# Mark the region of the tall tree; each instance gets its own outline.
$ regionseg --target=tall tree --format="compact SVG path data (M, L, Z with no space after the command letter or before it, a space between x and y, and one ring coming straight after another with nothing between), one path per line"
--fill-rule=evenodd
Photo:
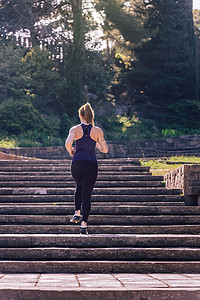
M55 111L59 111L60 107L59 106L60 99L59 94L63 84L64 78L61 78L59 74L58 69L56 66L56 62L52 60L49 56L49 52L47 50L41 49L37 46L34 46L25 56L23 60L25 67L25 74L28 79L29 77L29 87L27 93L31 96L33 104L37 108L41 111L46 111L47 107L52 108L53 107Z
M26 90L29 86L29 80L25 74L25 65L22 60L24 55L24 51L20 48L13 46L10 42L6 42L0 41L0 103L10 98L16 99L17 98L25 98L26 94Z
M133 0L129 1L123 0L112 0L108 1L104 0L95 0L96 5L96 9L102 14L104 20L102 26L104 33L104 38L107 42L107 51L113 59L113 54L115 54L116 49L128 49L128 51L132 50L134 45L138 45L142 39L148 38L147 33L143 26L143 21L137 13L136 10L136 4L140 3L141 5L142 0ZM128 44L131 47L127 47ZM110 45L112 45L110 50Z
M83 76L85 49L85 23L83 9L90 1L86 0L43 0L2 0L0 8L0 20L1 36L6 38L8 37L14 36L21 31L29 31L33 46L38 45L42 42L53 55L54 60L56 57L58 47L61 48L61 59L58 63L63 77L65 77L65 91L63 95L63 108L67 112L71 114L76 111L82 100L83 82Z
M136 59L134 69L132 73L131 82L133 86L143 91L151 97L151 101L158 104L167 105L181 98L192 99L196 99L198 87L197 78L197 63L196 42L194 32L194 28L192 12L192 0L150 0L144 1L145 9L141 12L147 16L145 26L148 30L154 34L152 38L144 43L135 50Z
M43 18L49 18L51 13L54 13L55 7L55 1L43 0L2 0L0 6L0 33L2 37L12 36L21 31L23 32L27 30L30 35L31 41L33 45L40 45L41 35L43 38L48 35L47 30L48 25L40 22Z

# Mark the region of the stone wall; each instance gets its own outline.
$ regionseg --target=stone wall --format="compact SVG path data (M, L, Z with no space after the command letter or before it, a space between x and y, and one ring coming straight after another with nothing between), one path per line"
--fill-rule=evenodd
M67 152L64 147L58 146L60 147L54 146L56 147L22 147L10 149L8 148L0 148L0 151L7 153L8 153L19 156L29 157L40 158L51 159L59 157L65 158L69 158L69 156L67 153Z
M199 204L200 206L200 165L184 165L170 172L164 176L165 183L167 188L176 189L176 188L181 189L182 189L185 199L186 204L189 205L195 205Z
M109 154L101 154L98 150L96 155L100 158L131 157L155 157L164 156L179 155L183 154L188 155L193 155L200 156L200 136L180 136L182 137L162 140L132 141L134 142L108 142L109 150ZM70 158L64 146L55 146L53 147L43 147L21 148L10 149L6 148L0 148L0 152L1 151L5 153L14 154L20 156L34 157L39 158L59 159Z
M179 155L184 154L189 155L191 154L200 155L200 136L180 136L182 137L160 140L155 140L139 141L131 142L127 143L127 145L129 150L129 154L136 157L150 157L175 155Z
M185 187L184 184L185 183L184 181L185 167L187 167L187 165L184 165L172 171L165 175L164 174L164 179L166 187L170 189L182 189L184 194Z
M12 149L6 148L0 148L0 151L14 155L18 156L31 157L37 158L52 159L66 159L70 158L70 157L65 147L61 146L56 146L52 147L21 147ZM109 154L104 154L97 150L97 157L100 158L108 158L123 157L127 157L129 156L128 149L127 145L119 143L113 143L108 143L109 150Z

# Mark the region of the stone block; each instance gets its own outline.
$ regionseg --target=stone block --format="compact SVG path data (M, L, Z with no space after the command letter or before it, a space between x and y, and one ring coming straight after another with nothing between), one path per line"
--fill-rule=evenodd
M197 196L189 195L185 195L184 197L185 205L188 206L197 206L198 204L198 197Z
M200 172L200 165L190 165L190 172Z
M198 181L199 179L200 172L191 171L191 172L185 174L185 179L188 179L190 181Z
M200 165L184 165L165 175L164 178L166 185L167 188L181 188L183 191L185 198L185 205L189 205L194 206L198 205L198 195L200 195L200 180L199 182L200 176Z
M169 144L173 143L173 139L166 139L166 143L171 143Z

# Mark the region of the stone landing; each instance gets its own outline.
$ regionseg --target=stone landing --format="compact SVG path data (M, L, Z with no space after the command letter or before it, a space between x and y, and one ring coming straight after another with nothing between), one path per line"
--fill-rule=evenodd
M120 300L124 299L129 300L184 300L200 300L200 274L128 274L118 274L0 274L0 300L32 300L36 299L43 300L49 299L58 300Z

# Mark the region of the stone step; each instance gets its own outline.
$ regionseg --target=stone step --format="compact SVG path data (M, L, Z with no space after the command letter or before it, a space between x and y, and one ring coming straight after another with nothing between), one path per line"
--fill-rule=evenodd
M137 261L141 260L146 261L154 260L155 258L160 261L200 261L200 248L188 247L164 247L166 248L158 247L149 248L133 247L125 247L89 248L81 248L57 247L53 246L49 248L47 247L38 247L30 248L30 245L29 248L0 248L0 260L12 260L16 261L25 260L35 260L40 261L47 260L51 261L56 260L61 260L59 261L67 260L71 261L78 260L95 260L102 261L100 260L109 261L113 260L118 261Z
M173 247L200 247L200 235L178 234L90 234L87 236L83 236L79 234L12 234L0 234L0 242L1 248L6 248L49 247L56 247L81 248L92 248L121 247L121 251L125 247L132 247L153 248L160 247L158 248Z
M37 174L39 175L31 175L33 176L27 175L23 175L25 176L19 175L0 175L0 182L9 181L9 182L14 181L14 182L23 181L23 182L30 181L46 181L44 182L55 181L63 182L70 181L74 181L71 175L66 175L65 173L65 176L61 175L41 175ZM115 175L103 175L99 174L97 179L97 183L100 181L121 181L125 182L130 181L163 181L163 176L149 176L149 174L145 176L143 175Z
M24 163L20 163L20 162L14 164L4 161L6 162L2 163L0 161L0 168L4 168L3 169L7 167L12 168L10 167L17 168L34 168L32 169L39 168L45 168L43 169L49 168L54 169L65 168L63 169L68 168L68 170L71 166L71 162L63 163L59 163L57 164L53 163L45 164L41 162L42 163L27 163L29 162ZM128 168L128 169L132 167L140 168L142 167L140 163L136 164L130 163L125 163L125 164L115 162L117 163L98 163L98 167L101 168L106 169L104 168L111 169L114 167L120 168Z
M57 178L54 180L58 180L58 178L63 178L60 180L70 179L71 181L72 176L70 170L66 171L27 171L19 171L3 172L2 173L0 169L0 176L3 180L3 175L5 179L11 177L9 176L16 177L18 181L18 176L34 178L33 177L39 178L39 180L46 177L52 180L51 176L52 177ZM116 171L98 171L98 179L96 180L106 180L106 177L111 180L112 176L118 180L127 180L129 179L127 177L131 176L130 179L132 178L146 180L150 180L150 177L152 177L152 173L148 171L147 172L139 171L126 171L122 172ZM164 176L158 176L159 180L163 180Z
M39 169L44 168L46 171L46 168L55 169L70 169L71 165L71 162L63 163L64 162L60 163L56 164L57 163L48 163L50 164L44 163L30 163L26 162L26 163L21 162L15 163L14 164L10 162L6 163L6 161L3 163L0 162L0 168L11 168L11 167L15 169L24 168L32 168L34 169L41 168ZM136 164L137 163L122 163L115 162L111 163L98 163L98 166L101 170L101 168L106 169L104 168L111 169L112 171L113 167L117 167L117 169L123 168L128 169L132 167L137 169L142 167L140 163L140 162Z
M0 165L0 170L1 172L5 172L10 171L10 172L21 171L38 171L36 172L49 171L57 172L64 171L70 171L70 166L63 165L63 166L52 165L36 166L38 165L31 166L33 165L27 166L22 164L22 165L18 167L16 166L11 165L9 166ZM148 172L150 169L150 167L145 167L130 165L116 166L118 165L100 165L98 169L99 169L100 173L102 171L106 172L111 171L116 171L120 172L127 171Z
M17 161L12 161L4 160L0 160L0 165L4 164L5 165L12 165L31 164L35 165L44 164L53 164L57 165L62 164L71 164L72 161L68 159L55 160L51 159L52 160L46 159L23 159L25 160ZM105 164L128 164L140 165L140 160L136 158L118 158L114 159L98 159L98 165Z
M3 173L3 175L1 171L0 177L0 181L45 181L69 181L73 180L73 178L69 172L64 172L60 174L54 173L53 173L49 175L49 172L32 172L31 174L22 172L16 172L18 173L13 172L8 174L7 173ZM98 175L97 181L115 181L126 181L130 180L135 181L163 181L163 176L152 176L152 174L148 172L144 173L147 175L141 175L145 172L139 173L141 172L135 172L127 174L113 174L115 173L109 174L105 174L101 172Z
M152 234L200 234L200 225L136 225L138 226L130 225L89 225L89 233L92 234ZM35 233L44 234L77 234L79 230L78 226L70 225L51 225L53 224L47 225L17 225L19 224L11 225L7 225L3 224L5 225L0 225L0 234L31 234Z
M35 181L31 180L33 181L0 181L0 188L3 187L55 187L53 188L59 187L63 188L75 186L75 185L74 181L45 181ZM95 185L97 187L162 187L166 186L164 182L156 181L114 181L109 180L111 181L97 181Z
M149 167L140 167L140 160L111 160L99 160L99 175L92 197L92 207L89 219L89 236L79 235L80 225L74 226L69 221L74 212L74 182L70 172L70 160L51 161L47 160L35 160L23 162L16 162L0 163L0 272L43 273L47 272L58 273L75 273L76 267L80 273L89 272L113 273L118 272L137 272L167 272L184 271L184 273L198 271L200 266L200 207L185 207L181 189L172 190L164 188L163 176L152 177Z
M170 202L175 203L180 202L182 205L184 202L184 197L179 195L92 195L92 202L106 202L104 203L110 202L114 202L112 203L119 202L149 202L151 205L151 202L163 202L161 203ZM17 195L1 195L0 193L0 203L24 203L28 202L30 203L34 203L41 202L39 203L52 202L56 203L65 202L70 202L74 203L74 196L72 195L49 195L45 194L45 195L40 194L36 195L23 195L25 194Z
M182 191L179 189L154 188L132 188L128 187L124 188L118 188L115 187L111 188L94 188L93 193L93 195L179 195ZM29 188L1 188L0 191L0 195L73 195L74 193L74 188L33 188L27 187Z
M111 261L45 261L26 261L0 260L0 267L1 273L53 273L51 274L60 273L105 273L134 273L155 273L195 273L199 273L200 267L200 261L188 261L190 262L182 261L172 261L174 262L166 261ZM112 297L109 299L117 299ZM167 298L164 296L163 300ZM84 299L90 299L89 297Z
M175 207L173 206L184 207L186 203L182 202L123 202L106 202L108 201L100 202L94 202L93 200L92 205L92 207L97 207L101 206L105 207L112 206L122 206L120 205L127 206L145 206L143 207L150 206L166 206ZM5 203L0 203L0 206L7 206L9 205L11 207L17 205L21 206L26 205L33 207L39 205L43 207L46 206L66 206L75 208L74 207L74 203L73 201L71 202L40 202L26 202L16 203L18 202L12 203L13 202Z
M91 215L88 222L92 225L170 225L184 225L182 224L189 225L196 224L196 225L200 224L200 216L188 215L130 215L126 216L122 215ZM70 220L71 215L65 215L67 216L59 215L11 215L5 214L7 215L0 215L0 224L56 224L54 225L70 224L69 218Z
M122 205L108 206L102 206L96 205L92 206L90 215L126 215L124 216L133 215L180 215L178 216L187 215L200 215L200 207L196 207L180 206L179 207L173 206L158 206L160 205L154 206L138 206L128 205L120 204ZM44 205L46 206L40 205L35 204L33 205L0 205L0 213L1 215L5 214L10 215L55 215L53 216L60 215L69 215L74 213L74 206L64 205Z
M20 171L18 172L0 172L0 176L14 175L15 176L21 175L22 176L50 176L48 175L57 177L58 175L61 176L66 179L70 177L71 179L71 175L70 171L60 172L26 172ZM126 176L126 178L129 178L129 176L147 176L152 177L152 173L148 172L132 172L134 171L128 172L130 171L126 172L125 171L121 174L124 176ZM103 175L104 179L107 175L108 177L115 176L120 176L118 171L109 171L105 172L103 171L98 173L98 177Z

